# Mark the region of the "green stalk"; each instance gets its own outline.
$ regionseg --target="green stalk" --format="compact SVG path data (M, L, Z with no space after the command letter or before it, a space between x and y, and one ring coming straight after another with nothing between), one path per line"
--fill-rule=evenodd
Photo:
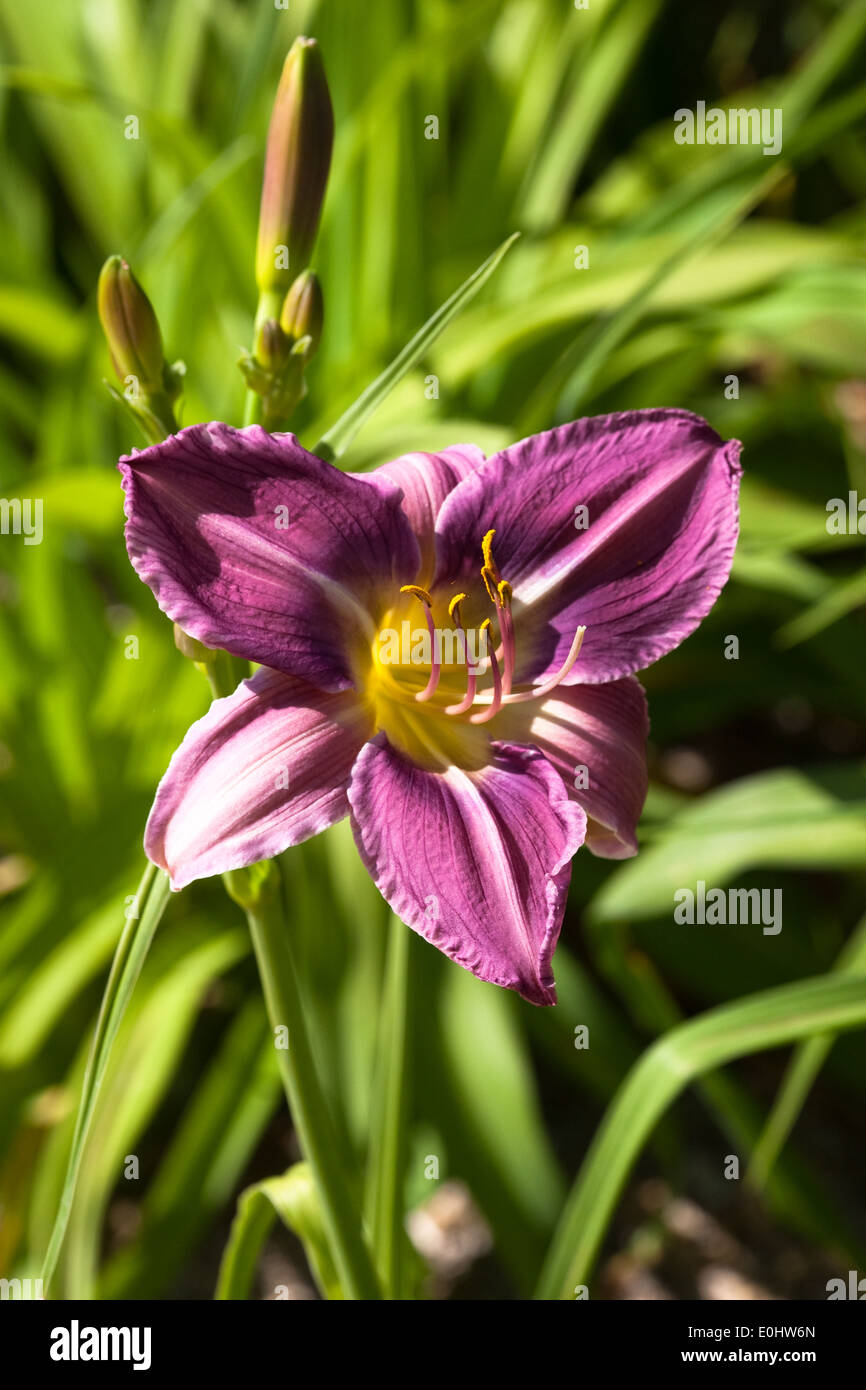
M245 398L243 421L243 427L262 423L263 415L263 401L261 396L248 388Z
M261 325L268 317L279 320L282 304L282 296L276 291L262 291L259 297L254 325L252 354L255 355L255 347ZM263 424L263 398L255 391L248 389L245 398L243 422L244 427L255 424Z
M409 1100L407 1043L409 1024L411 930L393 914L390 919L386 973L385 1001L379 1039L379 1051L375 1090L376 1106L371 1132L366 1209L376 1263L386 1298L398 1299L401 1291L402 1260L406 1238L404 1227L404 1193L407 1152L407 1116Z
M231 896L245 909L272 1029L287 1028L288 1048L276 1047L278 1064L295 1127L315 1180L321 1204L323 1223L345 1297L352 1299L379 1299L382 1295L362 1232L360 1215L351 1196L341 1158L336 1132L315 1068L283 903L281 874L274 862L224 876Z
M250 676L250 666L248 661L238 658L223 650L219 649L214 651L212 656L205 665L205 672L214 698L222 698L233 693L239 684Z

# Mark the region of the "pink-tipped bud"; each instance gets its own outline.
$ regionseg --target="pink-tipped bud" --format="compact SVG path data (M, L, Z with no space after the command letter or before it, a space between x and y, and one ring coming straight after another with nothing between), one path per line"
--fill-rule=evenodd
M307 265L316 237L330 165L334 127L332 106L320 50L315 40L299 37L293 44L284 63L268 133L256 256L256 279L260 291L286 293L299 272Z

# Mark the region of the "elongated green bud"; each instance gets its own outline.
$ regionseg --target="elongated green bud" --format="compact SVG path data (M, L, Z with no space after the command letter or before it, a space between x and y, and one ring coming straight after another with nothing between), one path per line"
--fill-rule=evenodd
M155 444L177 430L173 404L181 393L185 368L181 361L169 367L162 349L162 336L153 306L122 256L109 256L99 275L96 302L114 368L123 384L123 394L109 386L110 393L132 413L151 444Z
M134 378L141 393L149 393L163 389L165 361L161 333L155 313L150 301L125 260L118 255L112 255L104 264L98 281L97 302L99 315L117 375L123 381Z
M285 61L271 117L267 143L256 256L256 279L260 292L285 294L300 271L307 265L315 241L330 165L334 127L332 106L321 56L316 40L300 37L293 44Z
M314 271L309 269L302 272L294 281L285 299L280 317L280 327L285 335L295 343L307 338L305 357L309 359L317 349L321 338L324 315L323 295L319 279Z

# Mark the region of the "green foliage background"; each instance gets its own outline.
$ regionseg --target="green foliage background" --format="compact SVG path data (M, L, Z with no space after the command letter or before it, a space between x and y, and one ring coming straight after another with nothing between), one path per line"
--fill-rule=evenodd
M856 974L866 858L864 536L827 534L826 500L866 490L866 82L866 3L596 0L583 12L564 0L293 0L287 12L266 0L0 0L0 343L0 494L44 499L44 543L0 536L0 1275L37 1273L61 1190L86 1050L124 910L142 872L141 831L155 785L188 724L207 708L206 688L126 561L116 457L140 442L99 382L112 374L94 310L96 274L110 251L126 254L158 310L169 355L189 365L182 421L241 418L244 385L234 363L252 333L254 248L264 136L281 60L297 32L320 39L332 88L338 139L316 261L326 296L326 333L295 428L312 445L430 314L512 229L524 233L488 286L365 427L342 463L359 469L404 452L472 439L487 450L576 415L655 405L688 406L743 443L742 539L729 589L699 632L649 673L652 784L637 859L617 865L578 855L556 969L561 1003L542 1012L475 980L414 940L412 1137L406 1204L429 1197L423 1157L439 1155L441 1177L464 1177L495 1234L495 1286L522 1296L531 1290L571 1178L600 1117L635 1057L682 1018L759 990L835 970L845 946ZM244 1185L286 1165L278 1075L243 921L216 884L199 884L170 904L117 1042L84 1165L56 1292L69 1297L182 1296ZM360 1168L369 1140L387 913L341 826L285 858L316 1045ZM783 1113L763 1139L765 1204L773 1222L862 1269L866 1211L862 1182L864 1038L856 1034L798 1057ZM643 1163L688 1194L706 1164L724 1202L723 1154L751 1155L782 1075L779 1054L758 1067L735 1063L671 1109ZM675 145L672 113L697 102L783 108L784 152ZM671 895L696 883L784 889L784 928L675 926ZM141 1159L139 1182L122 1179L124 1156ZM576 1025L590 1025L590 1049L574 1049ZM727 635L739 636L739 660L723 659ZM439 140L423 138L427 115L439 116ZM575 246L589 247L589 269L574 269ZM724 396L727 374L739 376L739 399ZM138 116L139 139L125 139L127 116Z

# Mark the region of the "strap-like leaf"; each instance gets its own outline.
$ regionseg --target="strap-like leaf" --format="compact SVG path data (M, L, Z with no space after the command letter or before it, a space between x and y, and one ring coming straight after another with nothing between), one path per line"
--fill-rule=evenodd
M343 454L366 421L386 398L406 373L412 369L444 329L476 295L497 268L520 233L514 233L503 242L428 320L384 371L367 388L312 449L315 454L331 462Z

